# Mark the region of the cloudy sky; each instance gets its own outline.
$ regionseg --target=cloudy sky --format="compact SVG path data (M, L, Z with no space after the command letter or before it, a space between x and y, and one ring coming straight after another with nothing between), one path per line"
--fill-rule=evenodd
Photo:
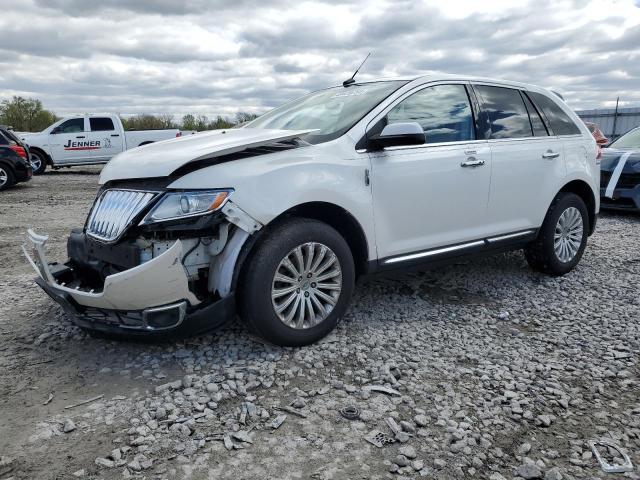
M239 110L262 112L302 93L345 80L369 50L373 54L361 72L361 79L383 76L409 76L438 71L514 79L553 88L563 93L571 106L577 109L612 105L619 94L624 105L640 106L640 0L513 0L493 1L461 0L433 1L405 0L297 1L271 0L0 0L0 99L20 95L40 98L46 107L61 115L86 111L106 111L124 114L151 113L230 115Z

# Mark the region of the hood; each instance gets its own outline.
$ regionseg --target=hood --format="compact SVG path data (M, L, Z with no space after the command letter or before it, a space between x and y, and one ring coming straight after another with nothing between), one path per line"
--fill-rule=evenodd
M625 159L625 164L621 173L636 173L640 172L640 150L626 149L604 148L602 150L601 171L611 172L615 169L619 162L624 157Z
M237 129L216 130L154 143L128 150L113 157L103 169L100 178L101 185L111 180L159 177L165 177L184 165L195 161L214 158L224 155L237 153L249 148L254 148L299 137L314 130L284 130L241 128Z

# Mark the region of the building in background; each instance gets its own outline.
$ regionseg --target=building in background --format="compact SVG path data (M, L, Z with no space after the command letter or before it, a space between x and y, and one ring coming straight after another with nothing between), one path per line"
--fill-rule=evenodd
M604 135L611 141L615 140L633 128L640 126L640 107L625 108L613 108L576 111L576 113L583 121L590 122L597 124Z

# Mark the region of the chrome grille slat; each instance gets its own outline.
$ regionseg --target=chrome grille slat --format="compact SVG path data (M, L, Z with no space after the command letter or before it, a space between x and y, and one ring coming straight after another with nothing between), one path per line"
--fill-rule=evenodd
M92 237L104 241L114 241L122 235L131 222L149 203L157 193L152 192L129 190L112 189L104 192L95 203L88 220L86 233Z

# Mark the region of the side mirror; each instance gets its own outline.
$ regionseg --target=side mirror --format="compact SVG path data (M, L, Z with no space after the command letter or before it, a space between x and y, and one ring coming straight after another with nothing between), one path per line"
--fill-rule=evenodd
M426 137L423 128L416 122L408 122L404 123L397 123L386 125L380 133L372 136L369 138L371 145L377 148L382 148L396 146L400 146L421 145L426 143Z

